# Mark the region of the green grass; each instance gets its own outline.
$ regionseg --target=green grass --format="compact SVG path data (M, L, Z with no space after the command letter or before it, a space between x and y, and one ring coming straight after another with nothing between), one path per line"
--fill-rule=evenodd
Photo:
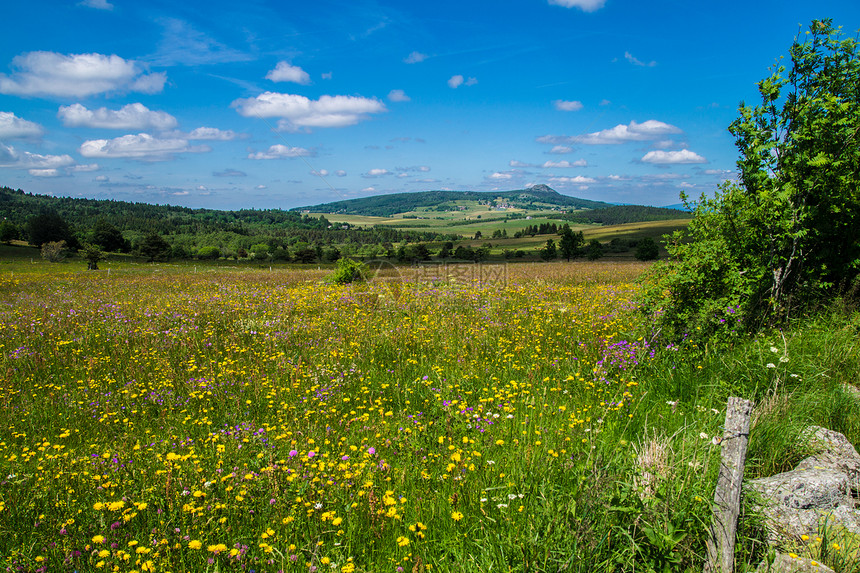
M796 439L807 424L824 425L860 442L860 409L842 385L858 380L858 313L845 307L800 320L789 328L717 348L657 346L647 321L635 308L636 279L648 265L600 263L509 265L502 281L462 274L459 266L430 282L415 269L394 268L364 284L337 286L324 282L331 269L106 262L102 270L87 273L79 263L32 263L25 258L0 268L0 449L5 480L0 485L0 555L9 570L34 570L305 571L312 567L349 571L700 571L720 450L712 442L721 432L727 397L737 394L757 401L746 478L783 471L809 452ZM737 569L754 569L765 553L759 524L743 521Z

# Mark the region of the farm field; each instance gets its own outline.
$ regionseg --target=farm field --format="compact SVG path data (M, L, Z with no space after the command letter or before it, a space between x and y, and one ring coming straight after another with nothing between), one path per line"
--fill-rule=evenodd
M99 272L81 272L75 265L4 264L0 286L0 555L7 571L555 571L700 570L719 449L713 442L723 420L720 405L731 392L764 397L775 385L804 394L793 413L763 411L758 431L784 434L784 440L752 438L751 475L777 470L803 453L791 449L792 421L831 418L848 407L841 402L811 403L808 392L831 392L852 372L851 333L812 343L801 337L756 339L729 358L690 347L656 347L646 318L636 307L637 281L648 265L636 263L438 265L428 269L390 268L363 285L328 285L325 270L253 270L111 263ZM753 521L741 526L747 537L740 560L762 555ZM841 430L860 434L856 414L844 414ZM823 361L842 355L843 367L820 372Z

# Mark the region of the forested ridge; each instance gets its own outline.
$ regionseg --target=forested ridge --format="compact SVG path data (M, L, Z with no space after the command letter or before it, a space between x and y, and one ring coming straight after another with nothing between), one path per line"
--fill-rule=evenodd
M170 247L172 257L183 257L195 254L203 247L216 247L222 255L230 256L252 251L282 252L282 258L288 258L287 254L313 246L319 252L324 246L339 245L341 250L356 251L365 246L389 247L393 244L448 240L458 237L422 230L399 230L381 226L362 228L343 223L333 223L323 216L315 217L278 209L225 211L119 201L61 197L26 193L22 190L2 187L0 191L0 223L4 240L23 239L37 245L43 244L42 235L34 240L32 227L61 226L65 229L57 235L44 236L45 240L65 240L73 248L90 241L99 244L106 250L137 250L144 238L161 237ZM104 229L122 236L113 246L124 244L124 248L110 248L94 236Z

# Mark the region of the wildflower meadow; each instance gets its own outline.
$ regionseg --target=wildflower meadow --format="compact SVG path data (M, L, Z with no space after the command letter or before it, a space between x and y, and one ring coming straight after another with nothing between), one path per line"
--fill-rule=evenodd
M842 430L857 431L858 421L833 385L854 366L837 331L826 343L779 333L718 354L693 345L660 347L635 301L644 264L514 264L486 277L453 268L389 270L362 284L336 285L325 280L326 271L115 264L90 273L68 265L22 264L0 274L0 566L7 571L341 571L692 571L701 568L718 460L722 402L731 392L763 397L778 389L830 393L789 413L760 411L759 432L782 432L782 441L760 443L752 436L750 471L766 473L802 454L791 442L791 420L842 419ZM744 560L763 552L753 515L742 524ZM823 352L842 356L843 367L822 376Z

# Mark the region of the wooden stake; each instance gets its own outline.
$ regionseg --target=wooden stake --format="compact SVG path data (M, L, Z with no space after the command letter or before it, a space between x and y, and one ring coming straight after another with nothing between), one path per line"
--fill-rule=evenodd
M730 396L728 402L724 433L721 444L721 465L714 497L713 518L710 538L707 543L708 553L708 560L705 566L705 572L734 573L734 553L737 521L740 510L742 483L749 436L752 401Z

